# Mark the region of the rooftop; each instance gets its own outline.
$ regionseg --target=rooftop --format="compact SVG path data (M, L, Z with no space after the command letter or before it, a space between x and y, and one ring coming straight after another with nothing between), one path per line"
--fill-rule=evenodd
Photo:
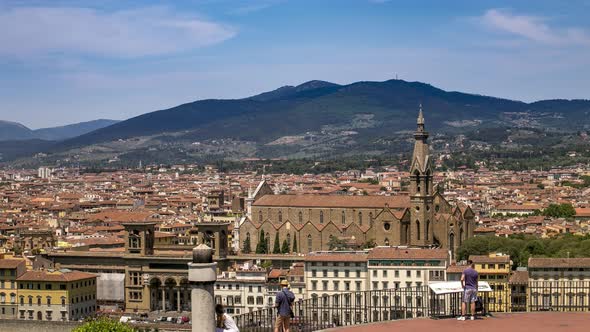
M480 319L473 321L458 321L455 319L447 319L435 320L427 318L421 319L414 319L393 321L348 327L342 327L330 329L324 331L355 332L362 332L370 330L371 332L408 331L464 332L473 331L515 331L525 326L527 331L544 332L562 331L575 332L587 331L587 327L590 320L590 313L562 312L541 312L543 313L501 314L497 314L492 317Z

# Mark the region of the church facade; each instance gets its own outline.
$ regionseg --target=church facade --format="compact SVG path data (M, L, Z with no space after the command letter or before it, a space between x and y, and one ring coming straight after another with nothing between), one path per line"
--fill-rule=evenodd
M451 205L442 194L434 191L433 176L434 170L427 139L429 135L424 126L424 117L420 108L417 124L417 129L414 135L415 141L410 171L410 182L409 195L389 196L345 196L315 195L275 195L264 180L246 201L248 211L239 228L239 233L242 247L245 239L249 237L252 251L258 242L262 231L272 250L278 232L281 246L285 239L293 252L305 253L330 249L330 238L335 237L360 246L370 241L379 246L437 247L448 249L454 253L464 240L473 236L475 224L473 211L466 205Z

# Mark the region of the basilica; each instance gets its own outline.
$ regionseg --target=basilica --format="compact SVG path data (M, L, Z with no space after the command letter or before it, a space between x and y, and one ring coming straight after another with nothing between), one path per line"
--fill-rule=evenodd
M286 239L291 251L295 253L329 250L331 241L335 237L355 246L360 247L369 243L380 246L439 247L455 252L464 240L472 236L475 225L473 210L464 204L452 205L435 188L433 182L433 162L431 158L427 139L429 135L425 129L423 114L421 108L417 121L417 129L414 135L415 142L410 169L410 186L408 195L388 196L294 195L276 195L266 182L262 181L246 201L247 213L240 223L239 232L242 251L254 248L243 248L243 243L250 243L253 247L259 242L262 232L269 248L273 248L277 233L281 245Z

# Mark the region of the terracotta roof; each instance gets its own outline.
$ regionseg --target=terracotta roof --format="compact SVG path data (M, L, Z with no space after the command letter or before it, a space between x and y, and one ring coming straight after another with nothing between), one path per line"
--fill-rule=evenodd
M509 282L511 284L526 284L528 283L529 275L528 271L514 271L510 277Z
M470 261L471 260L475 263L504 263L508 264L510 261L510 256L494 256L492 257L484 255L473 255L469 256Z
M334 262L367 262L367 254L363 252L319 252L317 253L310 253L305 257L305 261L309 261Z
M379 247L372 249L368 256L368 259L437 259L446 260L448 257L448 251L441 249L403 249L392 247Z
M586 268L590 268L590 258L529 258L528 264L529 268L564 268L575 267L579 268L581 267Z
M24 273L21 277L17 278L17 281L43 281L64 282L68 282L85 279L96 278L97 275L79 271L73 271L63 272L59 271L51 272L46 270L40 271L28 271Z
M391 208L405 208L410 206L410 201L409 196L351 196L329 195L313 195L266 195L257 200L252 204L255 206L269 206L314 207L351 207L374 208L383 208L386 204Z
M26 260L22 259L0 259L0 269L13 269L17 268L20 264L24 264Z
M452 265L448 267L446 271L447 273L462 274L464 270L468 268L470 266L466 265Z
M590 208L577 208L575 209L576 213L576 216L579 217L590 217Z

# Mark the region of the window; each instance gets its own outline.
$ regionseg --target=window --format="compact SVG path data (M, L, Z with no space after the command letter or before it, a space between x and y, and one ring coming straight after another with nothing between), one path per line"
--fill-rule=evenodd
M141 281L140 272L130 272L129 275L129 281L130 285L134 286L141 285Z
M362 226L362 212L359 212L358 215L358 222L359 226Z
M5 293L0 293L0 303L5 303L6 301L6 297Z
M301 211L298 213L298 219L300 224L304 223L303 222L303 215Z
M372 282L372 286L373 290L377 290L378 288L378 283L379 282L376 281Z
M328 271L326 270L322 270L322 273L324 278L328 276Z
M383 270L382 272L382 276L385 277L387 277L387 270Z
M337 269L333 271L335 279L336 278L340 277L339 276L339 269L338 271Z
M346 224L346 220L345 213L346 212L342 211L341 216L341 221L342 225L345 225Z
M24 306L24 296L20 296L20 305L23 306Z
M62 307L65 307L66 303L66 299L65 297L61 297L61 303Z
M312 270L312 277L314 277L314 279L317 275L317 274L316 270Z
M395 278L399 278L399 270L395 270L394 272L394 276Z
M406 273L406 277L411 277L411 270L407 270Z
M317 290L317 281L315 280L313 281L312 282L312 290L315 290L313 291Z
M429 238L430 222L430 220L427 220L426 223L425 236L425 238L428 242Z
M278 214L278 219L279 223L282 223L283 220L282 211L279 211Z
M357 291L361 291L361 283L360 281L356 281L355 284L355 290Z
M416 277L420 278L421 276L421 272L422 271L418 270L416 272Z
M52 284L48 283L45 284L45 289L48 290L52 290Z
M310 234L307 236L308 252L311 252L312 250L312 238Z
M322 224L324 223L324 215L323 211L320 211L319 221L321 225Z
M361 271L360 270L356 270L356 278L360 278L361 276Z
M334 290L337 291L339 290L339 281L334 281L333 284Z
M51 297L47 296L46 298L46 302L47 306L51 306Z
M387 281L383 281L382 284L382 288L384 289L388 289L389 287L388 283Z
M345 291L350 291L350 283L351 282L347 281L345 283Z
M263 219L262 211L259 211L258 214L258 219L260 223L261 221L262 223Z
M60 290L66 290L66 285L64 284L60 284Z
M16 294L12 293L10 295L10 300L11 304L15 304L16 302Z
M349 278L350 274L350 271L348 270L344 270L344 276L347 278Z
M325 291L328 290L328 281L324 281L322 282L323 286L323 290Z
M33 304L33 297L31 296L28 297L28 302L29 306L32 306Z
M378 271L377 270L373 270L373 277L377 277L378 275Z
M418 220L416 220L416 226L417 236L417 240L420 240L421 239L420 232L420 221Z

